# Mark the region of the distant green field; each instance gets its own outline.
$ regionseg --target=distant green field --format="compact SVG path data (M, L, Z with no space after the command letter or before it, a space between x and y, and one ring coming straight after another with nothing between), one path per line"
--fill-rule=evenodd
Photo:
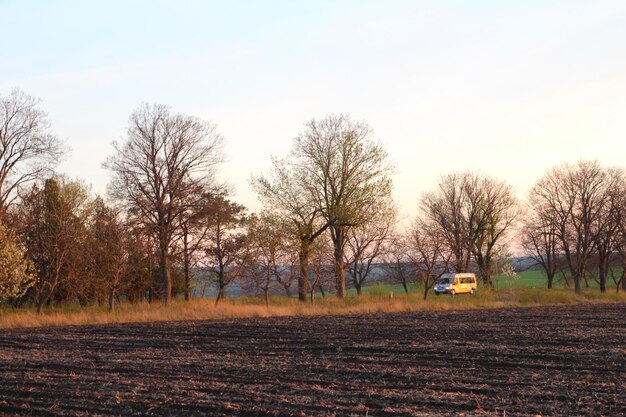
M493 280L495 289L528 288L547 288L547 279L544 270L529 270L517 273L517 278L512 278L502 275L495 276ZM363 287L363 292L367 294L378 295L387 294L391 292L396 294L405 292L401 284L389 284L375 283ZM557 274L553 284L554 288L567 288L561 274ZM423 292L423 287L418 284L411 284L408 286L409 292ZM593 277L589 277L587 281L590 288L597 288L598 284ZM352 288L348 290L348 294L356 294L356 290ZM609 278L608 287L614 287L613 281ZM479 289L482 284L479 279ZM587 286L583 281L583 287Z
M517 274L517 278L512 278L502 275L498 275L493 278L494 286L496 289L507 288L547 288L547 278L545 272L542 270L530 270L528 271L524 271ZM554 287L565 287L564 283L559 277L555 278Z
M500 275L494 278L494 285L496 289L505 288L547 288L547 278L545 272L542 270L531 270L518 273L518 277L515 279ZM582 285L585 289L588 283L589 288L598 288L599 285L594 274L597 271L591 271L586 281L583 281ZM567 288L565 281L561 273L557 273L554 279L553 286L556 288ZM609 288L614 287L614 281L609 277L607 284ZM573 286L573 282L570 278L570 285ZM621 270L615 272L621 274Z

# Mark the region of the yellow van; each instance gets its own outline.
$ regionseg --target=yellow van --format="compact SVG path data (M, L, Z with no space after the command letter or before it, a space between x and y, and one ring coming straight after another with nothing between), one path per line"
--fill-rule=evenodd
M434 291L436 295L443 293L447 293L453 295L466 293L471 294L475 294L477 287L477 282L475 274L471 273L451 273L443 275L434 287Z

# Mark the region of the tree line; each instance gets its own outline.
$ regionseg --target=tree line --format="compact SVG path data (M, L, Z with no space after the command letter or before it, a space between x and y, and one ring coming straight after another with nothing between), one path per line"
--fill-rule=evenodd
M492 287L494 274L516 246L546 272L548 289L558 278L578 292L593 279L604 292L611 279L618 290L625 287L626 231L625 177L621 167L605 167L595 160L557 166L546 172L531 190L526 201L519 202L511 185L478 172L454 172L441 177L436 187L421 196L417 212L408 227L400 227L392 195L392 175L396 172L382 143L375 139L370 125L341 114L308 121L286 155L272 158L268 173L255 175L249 179L264 208L254 214L230 198L228 184L217 177L225 143L214 124L183 114L174 113L168 106L143 104L131 114L125 139L113 144L114 152L103 164L112 174L105 198L93 195L88 185L55 172L55 166L67 151L53 132L38 100L16 89L0 101L0 302L9 305L33 305L39 312L52 303L107 304L111 310L118 299L170 303L173 297L191 298L199 281L215 289L218 304L235 281L245 291L262 295L268 305L272 291L279 289L289 296L295 284L299 300L315 302L315 293L331 290L342 299L349 283L359 293L375 273L402 284L407 292L409 283L421 282L425 299L435 282L446 272L477 272L486 287Z

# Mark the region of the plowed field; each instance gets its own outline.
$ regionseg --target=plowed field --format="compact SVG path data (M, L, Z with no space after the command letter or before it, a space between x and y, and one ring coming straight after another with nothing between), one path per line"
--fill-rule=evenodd
M364 315L133 324L0 331L0 414L65 415L296 415L412 416L433 415L585 415L626 416L626 305L615 304L513 309Z

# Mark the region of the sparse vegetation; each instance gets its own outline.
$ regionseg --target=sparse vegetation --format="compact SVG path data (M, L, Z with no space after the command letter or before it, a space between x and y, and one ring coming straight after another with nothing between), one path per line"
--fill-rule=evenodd
M345 300L329 297L318 299L315 304L300 303L297 299L283 296L273 296L268 307L262 297L240 297L222 300L217 306L214 298L194 299L188 302L181 299L172 300L170 308L158 303L134 303L122 302L111 313L105 305L82 307L77 304L63 304L51 307L43 314L37 314L34 309L0 308L0 328L52 326L136 322L145 322L256 317L334 315L381 312L456 310L589 303L626 303L626 293L602 293L596 289L588 289L578 294L566 288L555 288L552 292L541 288L525 287L537 284L537 276L529 276L515 287L504 288L498 291L482 289L475 295L446 296L432 297L425 301L419 287L407 294L403 292L401 285L374 285L364 288L363 294L358 296L354 290L348 292Z

